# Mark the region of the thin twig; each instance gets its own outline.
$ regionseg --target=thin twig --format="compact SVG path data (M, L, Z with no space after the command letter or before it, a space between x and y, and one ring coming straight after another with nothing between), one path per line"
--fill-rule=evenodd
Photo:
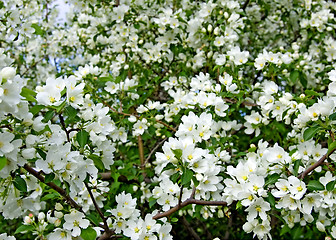
M90 188L86 182L84 182L85 186L87 189L89 193L91 199L93 203L96 210L102 219L103 221L104 226L104 230L107 231L109 230L108 223L107 225L106 219L101 211L101 210L98 205L96 201Z
M145 164L147 164L149 161L151 157L154 153L160 146L161 145L169 138L167 137L165 138L156 145L151 151L147 157L144 163Z
M183 224L187 229L192 236L195 240L201 240L201 239L195 231L191 226L187 220L186 219L184 215L182 218L182 222Z
M67 138L67 141L70 142L69 130L68 132L65 125L64 119L62 115L63 114L59 114L59 117L61 125L66 134Z

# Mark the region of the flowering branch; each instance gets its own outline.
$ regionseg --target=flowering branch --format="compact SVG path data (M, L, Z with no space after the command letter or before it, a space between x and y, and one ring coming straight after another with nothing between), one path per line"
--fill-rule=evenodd
M26 164L22 167L39 180L47 185L59 193L72 207L80 211L81 212L83 212L82 207L75 202L66 192L65 190L55 184L51 182L45 182L45 180L44 176L42 176L40 172L37 171L27 164Z
M329 151L324 155L314 164L305 170L299 177L299 178L304 179L305 176L307 175L319 166L323 164L323 163L336 149L336 148L335 148L330 151Z
M108 225L106 221L106 219L100 209L94 197L90 188L86 182L84 182L85 186L87 189L89 193L91 199L93 203L96 210L102 219L104 224L104 229L105 231L109 231L109 229Z
M162 213L159 213L152 217L156 220L158 219L169 216L175 212L181 209L186 206L190 205L190 204L216 206L226 206L227 204L227 202L223 201L210 201L200 200L194 199L194 188L192 193L190 197L186 200L180 203L179 203L174 207L169 210Z

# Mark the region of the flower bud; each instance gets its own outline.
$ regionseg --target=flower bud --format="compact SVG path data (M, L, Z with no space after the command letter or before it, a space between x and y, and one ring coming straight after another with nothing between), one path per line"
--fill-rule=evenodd
M8 79L13 79L16 73L16 72L15 68L11 67L6 67L2 69L0 73L1 80L2 79L4 79L6 81Z

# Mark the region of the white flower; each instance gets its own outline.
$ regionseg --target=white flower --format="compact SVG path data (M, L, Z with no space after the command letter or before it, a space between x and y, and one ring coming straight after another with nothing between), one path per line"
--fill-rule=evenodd
M147 128L148 128L147 124L148 124L146 119L144 117L141 121L139 120L134 124L133 129L133 135L136 136L142 135Z
M248 211L247 221L253 221L259 214L259 216L262 220L266 220L267 218L266 210L267 211L269 211L271 208L269 203L263 200L263 198L259 198L257 199L244 211Z
M84 229L86 229L89 225L89 220L85 219L84 218L84 214L76 210L74 210L69 214L64 215L65 224L64 222L63 227L63 228L70 231L72 236L75 237L79 236L81 233L81 228Z

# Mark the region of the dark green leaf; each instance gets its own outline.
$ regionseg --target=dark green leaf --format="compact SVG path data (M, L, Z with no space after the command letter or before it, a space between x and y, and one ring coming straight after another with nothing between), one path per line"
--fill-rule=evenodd
M330 182L326 185L326 189L329 191L333 191L335 189L336 181L336 180Z
M45 123L46 123L54 117L54 110L49 110L45 115L43 120L41 121Z
M55 174L54 173L50 173L50 174L45 175L45 182L47 183L53 181L55 177Z
M29 231L34 229L34 226L30 225L22 225L18 227L14 233L14 235L25 231Z
M95 165L98 169L103 170L105 169L104 165L101 159L102 158L94 154L92 154L88 156L90 157L88 158L92 159Z
M273 208L275 205L275 199L273 195L272 196L271 192L268 192L268 195L266 199L270 204Z
M172 163L168 163L162 170L161 172L163 172L167 170L174 169L177 167L173 164Z
M305 130L303 134L303 137L305 141L307 141L314 137L314 136L320 129L320 127L318 126L314 126L316 127L311 127Z
M74 119L75 118L77 114L77 110L70 105L69 104L66 108L65 106L64 112L66 116L70 119Z
M175 184L180 176L180 174L181 173L177 172L175 173L174 174L170 176L171 182L172 180Z
M336 112L332 114L329 116L330 121L331 120L336 120Z
M285 234L288 232L292 231L291 230L287 225L284 225L281 230L280 232L280 236L281 236Z
M94 214L89 214L85 216L87 217L86 218L96 225L99 225L100 221Z
M46 153L42 150L38 148L36 150L38 153L42 158L42 159L46 160Z
M82 229L81 231L81 235L80 235L83 239L84 240L95 240L97 236L96 232L93 228L89 227L85 229Z
M301 160L296 160L294 163L293 172L294 176L297 176L298 175L298 171L299 167L301 164Z
M80 147L82 148L87 144L89 135L85 130L82 130L78 132L76 136L77 142L78 142Z
M14 181L13 183L16 188L20 191L23 192L27 192L27 185L24 179L19 176L17 176Z
M29 109L31 110L29 110L34 116L42 110L40 109L42 109L46 106L40 105L36 105L33 107Z
M182 185L186 185L190 184L192 178L194 173L193 171L189 169L185 169L185 170L182 175L181 179L181 183Z
M307 189L311 191L318 190L323 190L325 189L323 185L317 180L310 180L307 185Z
M7 164L7 158L3 156L1 156L0 159L0 172Z
M272 173L274 174L267 176L267 178L266 178L264 187L266 187L268 185L276 183L277 181L280 177L280 175L276 173Z
M177 159L181 159L182 155L182 150L180 149L172 149L172 151Z
M291 229L291 234L293 238L293 240L298 239L300 239L302 236L303 232L303 228L300 226L295 227L292 231Z
M299 75L299 71L297 70L295 70L290 73L290 78L291 82L296 83L298 79Z
M149 201L149 206L150 208L156 204L157 200L158 199L150 198Z
M307 86L307 82L308 84L307 79L306 75L302 72L300 72L300 82L305 89Z

